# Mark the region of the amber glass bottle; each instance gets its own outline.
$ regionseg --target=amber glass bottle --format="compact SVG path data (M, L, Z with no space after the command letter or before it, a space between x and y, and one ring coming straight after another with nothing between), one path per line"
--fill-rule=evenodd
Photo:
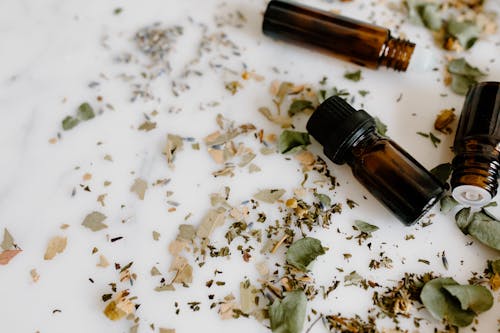
M303 5L288 0L271 0L264 14L263 30L265 34L275 38L281 39L316 48L348 61L371 68L377 68L382 65L398 71L406 71L415 46L416 45L408 41L392 37L388 29Z
M471 87L467 94L459 122L454 142L454 151L456 155L453 161L453 171L451 181L453 197L462 204L474 207L480 207L490 202L497 192L498 184L500 149L500 82L482 82Z
M322 144L326 155L336 164L342 164L347 163L352 169L354 175L368 190L406 225L411 225L418 221L440 198L444 190L442 184L418 162L398 145L390 139L383 137L376 132L374 119L363 110L357 111L341 98L334 96L323 102L313 114L307 124L307 130L314 138Z

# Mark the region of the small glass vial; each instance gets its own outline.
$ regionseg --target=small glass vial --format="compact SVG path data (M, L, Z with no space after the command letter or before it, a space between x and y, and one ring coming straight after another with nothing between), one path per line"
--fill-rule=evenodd
M483 82L472 86L468 91L457 129L453 147L455 154L452 164L454 169L451 178L452 196L461 204L475 208L483 206L490 202L497 192L498 185L500 149L500 82Z
M341 98L334 95L322 103L312 115L307 124L307 130L316 140L323 145L325 155L335 163L340 165L346 163L351 167L354 175L372 194L406 225L411 225L415 223L439 200L444 191L443 185L424 167L392 140L382 136L376 132L374 119L364 110L357 111Z
M393 38L388 29L325 11L320 10L290 1L284 0L271 0L264 14L263 31L268 36L293 42L318 49L350 62L373 69L383 66L399 71L406 71L415 46L415 44L405 40Z

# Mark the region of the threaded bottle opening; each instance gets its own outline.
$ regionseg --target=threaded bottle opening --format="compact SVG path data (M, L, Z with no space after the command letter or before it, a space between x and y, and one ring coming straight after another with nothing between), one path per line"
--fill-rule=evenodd
M389 37L389 39L384 46L381 52L379 60L381 65L391 68L397 71L406 71L409 65L409 63L415 47L415 44L407 40L397 38Z

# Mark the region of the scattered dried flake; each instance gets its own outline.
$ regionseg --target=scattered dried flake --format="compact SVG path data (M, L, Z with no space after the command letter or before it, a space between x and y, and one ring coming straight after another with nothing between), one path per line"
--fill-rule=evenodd
M92 174L88 173L85 173L82 178L84 182L85 181L88 181L92 179Z
M57 254L62 253L65 249L67 245L67 238L65 237L55 236L50 240L44 255L44 260L52 260Z
M286 191L283 189L265 189L260 191L253 196L256 199L270 204L274 203L280 199Z
M105 194L100 194L97 198L97 202L99 202L100 203L102 207L105 207L105 203L104 201L107 195L107 193L103 193Z
M164 151L165 156L166 155L168 165L171 169L175 168L173 163L175 159L177 152L181 151L183 147L183 138L177 135L169 134L167 136L167 142L166 147Z
M176 290L174 286L171 284L167 284L169 285L162 285L154 288L155 291L158 292L170 291L174 291Z
M219 309L219 315L222 320L233 319L235 314L234 311L235 310L237 305L235 301L234 302L234 297L233 295L229 295L225 297L223 302L221 302Z
M197 237L202 238L209 238L213 231L218 227L222 226L225 221L225 209L220 208L218 209L213 209L208 212L203 219L201 223L198 227L196 233Z
M4 228L4 234L2 244L1 242L0 247L4 250L9 250L15 248L15 245L14 240L12 236L6 228Z
M153 231L152 234L154 240L157 241L160 239L161 234L159 232L155 231Z
M248 165L256 156L254 153L250 152L249 152L245 154L241 157L240 163L239 161L238 166L240 167L244 167Z
M21 250L4 250L4 251L0 253L0 265L7 265L15 256L21 252L23 251Z
M453 130L452 130L450 126L452 122L456 119L456 116L454 112L455 111L452 107L451 109L443 109L440 113L436 118L434 125L434 128L439 131L446 134L451 134Z
M269 275L270 271L266 262L258 262L260 263L256 263L256 268L258 272L261 277L265 278Z
M184 249L188 249L189 247L189 243L183 240L176 239L169 244L169 253L171 253L173 255L177 255L183 251Z
M304 150L296 154L295 157L300 163L302 165L303 169L304 172L312 170L313 167L316 161L316 159L315 155L308 151Z
M111 155L107 154L104 156L104 160L111 162L113 162L113 159Z
M258 166L252 163L252 164L249 165L248 169L249 173L254 173L262 171L260 170L262 169Z
M224 151L220 149L208 148L208 152L214 161L218 164L222 164L227 161L226 160L225 156Z
M161 273L156 266L153 266L150 271L151 276L159 276L163 275Z
M255 300L256 295L258 294L258 290L255 286L251 285L248 280L240 283L240 308L243 313L247 314L251 314L257 307Z
M99 257L99 261L96 266L99 267L105 268L109 266L109 262L105 256L101 254Z
M134 193L136 193L140 200L144 200L146 189L147 191L148 186L147 182L144 180L140 178L136 178L133 185L131 186L130 191Z
M192 283L193 275L193 268L188 262L186 258L181 256L176 256L173 261L169 269L169 272L176 272L175 276L172 283L182 284L184 285Z
M176 333L175 329L169 329L163 328L159 328L159 333Z
M102 223L106 218L106 216L99 212L95 211L87 215L82 223L83 226L90 229L95 232L104 229L108 227L106 224Z
M287 115L273 115L269 108L265 107L261 107L257 110L270 121L276 124L281 126L283 128L288 128L292 127L293 123L293 119Z
M35 283L39 281L40 276L37 271L36 269L31 269L30 271L30 275L32 279L33 282Z
M115 299L110 302L103 311L107 318L114 321L119 320L131 314L135 311L135 305L132 301L130 297L128 297L129 293L127 290L122 290L124 291L119 292L115 298Z
M147 120L138 127L138 130L148 132L156 128L156 122L152 122Z
M60 227L61 230L64 230L70 227L70 225L68 224L62 224Z

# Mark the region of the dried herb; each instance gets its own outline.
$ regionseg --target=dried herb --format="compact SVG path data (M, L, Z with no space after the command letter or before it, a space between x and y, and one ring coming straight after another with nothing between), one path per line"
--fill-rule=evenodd
M281 133L279 140L279 145L278 143L280 153L284 154L287 153L294 153L304 148L312 142L310 142L309 133L301 132L286 130Z
M355 220L355 227L361 232L369 234L378 230L380 228L374 225L373 225L361 220Z
M138 196L140 200L144 200L145 193L147 189L148 185L146 181L140 178L136 178L133 185L131 186L130 191L134 193Z
M106 216L100 212L94 211L86 216L82 223L82 225L90 229L95 232L104 229L108 227L106 224L102 223L106 218Z
M276 299L269 309L270 326L273 333L300 333L303 327L306 314L307 300L303 290L294 290L296 291L287 292L282 300Z
M468 224L467 231L470 235L484 244L488 246L497 250L500 250L500 221L496 218L491 215L484 210L473 214L470 223Z
M196 235L200 238L209 238L215 228L219 227L223 225L225 221L225 209L212 209L206 214L201 223L198 227L196 231Z
M148 132L156 128L156 122L146 121L145 122L141 124L138 128L138 130Z
M380 135L385 136L387 131L387 125L381 121L378 117L374 117L375 122L376 130Z
M453 166L449 163L444 163L437 166L430 170L431 174L433 174L442 184L446 184L453 170L452 167Z
M440 201L440 211L446 214L453 210L458 204L458 202L451 196L447 195L447 196L442 197Z
M361 70L357 70L359 71L350 72L346 72L344 75L344 79L345 78L352 81L357 82L361 80L362 78L362 74Z
M57 254L62 253L65 249L67 245L67 238L65 237L55 236L57 237L54 237L50 240L44 255L44 260L52 260Z
M452 129L449 126L456 118L453 107L452 109L446 109L442 110L438 116L437 116L434 124L434 128L439 131L446 134L452 133Z
M167 134L167 141L166 146L164 152L166 156L168 165L171 169L175 168L173 163L177 152L179 152L183 147L183 141L181 137L176 135L171 134Z
M289 116L292 117L298 113L308 109L314 109L313 104L311 101L307 100L294 100L290 106L288 113Z
M293 243L288 249L286 253L286 259L287 263L291 265L304 272L308 270L308 266L320 255L325 254L325 251L320 241L317 239L310 237L305 237Z
M86 103L82 103L78 108L77 112L77 116L79 120L86 121L91 119L95 117L95 114L93 109L90 105L89 103L85 102Z
M464 58L458 58L450 61L447 66L447 70L451 75L451 89L456 93L462 95L466 94L470 86L478 82L479 79L486 75L476 67L471 66Z
M474 21L459 21L453 18L452 18L447 22L446 30L448 38L452 38L458 41L461 46L466 50L472 47L479 38L481 30Z
M5 228L4 227L4 231L3 240L0 246L3 250L9 250L16 247L15 246L14 240L13 238L9 231Z
M439 30L442 26L442 20L438 10L439 6L434 3L426 2L411 0L405 0L404 3L408 11L408 14L410 21L416 24L422 24L429 29L435 31Z
M255 194L253 197L258 200L261 201L272 204L273 203L274 203L282 197L286 190L282 189L264 189Z
M79 124L79 120L71 116L67 116L63 119L62 124L63 131L64 130L69 130L73 128Z
M15 249L17 250L5 250L0 253L0 265L7 265L15 256L21 252L23 251L19 249Z

